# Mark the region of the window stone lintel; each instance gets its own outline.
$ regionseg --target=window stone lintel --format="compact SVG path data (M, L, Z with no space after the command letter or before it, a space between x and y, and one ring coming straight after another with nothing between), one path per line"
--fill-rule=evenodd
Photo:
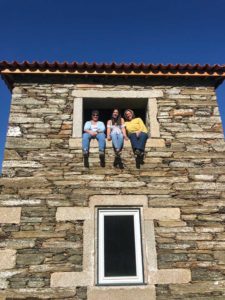
M76 220L86 220L94 218L93 213L91 209L96 206L107 206L111 205L116 206L121 206L125 205L134 206L145 206L143 213L144 213L144 220L163 220L161 221L168 220L180 220L180 208L146 208L146 196L135 196L131 195L127 196L116 195L112 195L108 196L106 195L104 196L92 196L90 200L90 207L81 208L83 207L57 207L56 219L57 221Z
M158 89L150 90L111 90L107 89L103 90L97 89L88 89L84 90L80 89L75 89L77 90L72 91L72 96L76 97L77 98L150 98L163 97L163 91Z

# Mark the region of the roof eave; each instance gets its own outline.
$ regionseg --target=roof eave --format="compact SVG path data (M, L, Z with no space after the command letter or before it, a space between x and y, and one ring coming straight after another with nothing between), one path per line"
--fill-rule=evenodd
M145 78L158 77L162 77L167 78L165 77L180 78L182 77L187 78L204 78L202 79L210 78L215 79L215 86L216 88L224 81L225 77L225 72L209 72L203 71L205 72L193 71L163 71L151 71L145 72L141 71L137 72L133 71L128 72L122 71L120 72L116 71L112 71L108 72L104 71L101 72L97 71L89 72L91 71L80 71L76 70L70 71L66 70L64 71L56 70L52 71L48 70L29 70L31 69L23 70L17 69L13 70L5 69L0 71L1 74L4 81L10 90L13 88L14 79L11 77L14 75L43 75L47 76L52 75L60 76L58 75L68 76L73 75L89 77L90 76L95 76L104 77L102 76L111 77L141 77Z

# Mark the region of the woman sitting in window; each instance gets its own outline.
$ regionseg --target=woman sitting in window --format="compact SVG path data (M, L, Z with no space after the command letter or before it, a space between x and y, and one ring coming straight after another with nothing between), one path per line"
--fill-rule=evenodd
M91 120L86 122L84 126L84 132L82 142L83 156L88 158L89 152L90 139L96 139L98 140L99 148L99 154L100 158L104 157L105 153L105 144L106 146L105 140L105 136L104 132L105 130L105 126L103 122L99 121L99 111L93 109L91 117L92 118Z
M124 114L125 120L125 124L128 135L129 138L134 152L137 157L142 159L143 161L145 146L146 142L148 138L147 129L141 118L136 118L133 111L131 109L127 109Z
M117 156L118 156L122 153L121 152L123 145L124 138L127 139L128 139L126 133L124 122L124 119L122 118L118 109L114 109L112 113L112 116L110 120L108 120L107 125L107 138L109 141L112 140L113 147Z

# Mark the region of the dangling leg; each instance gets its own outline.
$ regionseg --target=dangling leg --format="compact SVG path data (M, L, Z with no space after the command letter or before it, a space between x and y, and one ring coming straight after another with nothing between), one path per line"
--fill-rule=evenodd
M88 159L89 153L90 141L92 137L90 134L86 133L84 133L82 139L82 146L83 154L84 162L84 166L88 168L89 167L89 163Z
M83 154L84 156L88 156L89 153L90 141L92 137L89 133L84 133L82 139L82 146Z
M139 157L140 164L144 164L144 154L146 142L148 138L148 135L146 133L142 132L141 132L138 139L138 148L140 151L138 154L138 159Z
M105 134L103 133L98 133L96 137L97 141L98 140L99 145L99 149L100 165L103 167L105 167L105 149L106 145L105 138Z

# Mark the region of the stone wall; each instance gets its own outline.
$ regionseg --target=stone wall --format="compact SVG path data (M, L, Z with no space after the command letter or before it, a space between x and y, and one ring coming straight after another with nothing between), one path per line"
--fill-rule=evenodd
M64 287L51 284L51 279L54 274L68 272L75 273L83 271L83 262L84 218L64 221L55 218L63 207L89 208L91 197L97 195L144 196L149 209L173 208L180 210L179 219L154 217L155 238L157 258L157 273L150 283L156 286L151 299L163 300L168 299L224 299L225 273L225 237L224 233L225 203L225 146L214 88L208 84L200 83L177 85L175 79L172 85L146 85L83 84L17 83L13 90L10 120L3 167L3 173L0 179L0 250L0 299L58 299L87 299L87 286L83 285ZM90 90L103 91L157 91L157 119L159 123L160 136L148 141L145 162L140 170L136 169L131 149L127 142L123 152L124 170L113 169L112 164L114 156L110 143L106 149L106 168L99 167L97 148L92 147L90 161L90 169L84 169L80 142L72 139L73 117L73 102L77 90ZM171 274L163 273L166 278L160 279L160 270L190 270L191 278L185 281L174 280L170 281ZM90 299L100 298L99 291L94 290Z

